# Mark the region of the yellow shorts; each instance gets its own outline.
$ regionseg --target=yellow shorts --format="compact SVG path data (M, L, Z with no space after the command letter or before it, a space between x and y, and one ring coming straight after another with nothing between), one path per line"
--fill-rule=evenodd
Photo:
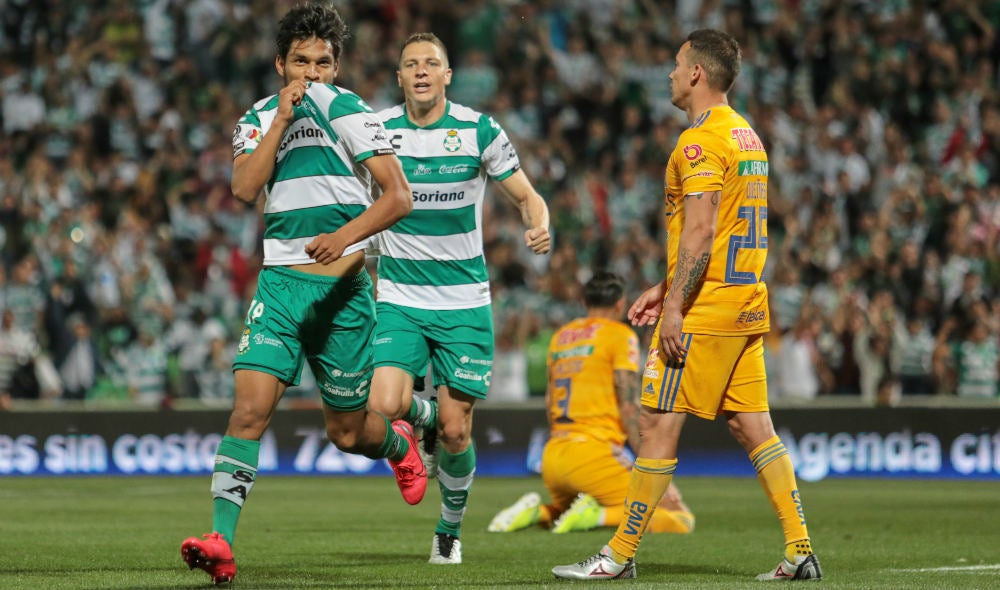
M566 434L553 436L544 447L541 466L542 478L552 500L552 505L558 514L568 508L578 493L586 493L595 497L602 506L623 506L627 492L632 462L621 446L595 440L579 435Z
M641 402L644 406L672 412L687 413L711 420L723 412L768 412L767 387L763 350L763 339L761 334L738 336L721 336L694 334L682 334L682 341L688 351L684 360L679 363L666 363L658 348L659 330L657 325L643 374Z

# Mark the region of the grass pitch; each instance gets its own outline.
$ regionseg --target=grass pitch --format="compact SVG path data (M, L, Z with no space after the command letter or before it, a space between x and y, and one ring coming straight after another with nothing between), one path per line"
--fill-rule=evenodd
M235 545L238 573L234 588L288 589L307 588L638 588L657 587L695 589L761 588L752 576L775 566L783 550L780 529L755 479L677 478L686 500L698 518L693 535L647 535L637 556L638 580L582 583L553 580L551 566L578 561L598 550L612 535L610 528L560 536L537 528L510 534L486 533L486 525L496 511L532 489L545 493L539 479L480 478L474 485L462 536L464 565L435 567L427 563L440 498L433 480L423 503L413 508L402 502L392 478L264 477L257 482L243 513ZM209 476L166 478L0 478L0 589L188 589L212 587L203 571L188 572L179 555L179 543L187 536L208 532L212 523ZM980 481L831 480L800 485L813 542L824 568L823 588L935 589L1000 587L1000 483Z

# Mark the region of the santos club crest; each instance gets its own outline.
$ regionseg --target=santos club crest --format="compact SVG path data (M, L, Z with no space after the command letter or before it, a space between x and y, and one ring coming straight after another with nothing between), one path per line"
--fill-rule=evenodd
M462 143L457 131L458 130L452 129L447 132L443 145L444 149L449 152L457 152L461 147Z

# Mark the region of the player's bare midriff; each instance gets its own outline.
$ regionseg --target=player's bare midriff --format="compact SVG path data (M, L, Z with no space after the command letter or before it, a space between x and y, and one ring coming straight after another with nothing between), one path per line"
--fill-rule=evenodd
M348 255L328 264L313 263L290 265L287 268L306 273L320 275L337 277L355 275L364 267L365 252L362 250Z

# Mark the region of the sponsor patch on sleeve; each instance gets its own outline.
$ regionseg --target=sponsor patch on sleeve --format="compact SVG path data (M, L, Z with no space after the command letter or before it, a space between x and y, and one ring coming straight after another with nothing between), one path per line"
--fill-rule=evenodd
M713 171L705 170L703 171L695 172L691 174L687 175L682 178L682 182L683 182L695 177L712 177L716 175Z
M237 125L234 130L232 139L233 143L234 157L240 155L246 151L255 149L262 139L262 134L259 128L254 126L241 123Z
M686 159L690 161L694 161L701 157L703 151L702 147L698 144L690 144L683 147L683 153Z

